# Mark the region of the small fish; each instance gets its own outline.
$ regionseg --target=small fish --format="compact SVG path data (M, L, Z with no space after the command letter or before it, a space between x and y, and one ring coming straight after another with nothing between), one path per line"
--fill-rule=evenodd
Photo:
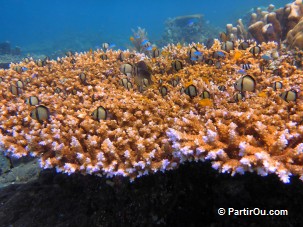
M28 68L26 67L22 67L22 71L24 72L28 70Z
M203 91L200 96L202 99L210 99L210 93L207 91Z
M110 44L106 42L104 43L102 43L102 47L105 52L108 48L109 49Z
M165 86L161 86L159 89L159 91L162 96L163 97L167 95L168 91L167 87Z
M19 96L22 92L22 90L16 86L14 85L10 85L9 87L9 91L14 95Z
M133 65L129 63L124 63L126 64L122 64L120 67L120 71L124 74L128 76L132 75L133 71Z
M190 86L186 87L184 91L186 95L187 94L190 98L192 98L196 97L198 92L196 87L193 85L188 85Z
M229 51L234 49L234 43L230 41L225 41L227 42L223 42L221 45L221 49L227 52L231 52Z
M109 47L109 49L111 49L117 46L115 45L117 44L110 44Z
M147 90L147 87L143 85L139 85L138 87L138 91L141 93L142 93Z
M246 41L244 41L240 43L238 47L239 50L246 50L249 46L250 44Z
M216 61L215 64L216 69L221 69L222 67L221 62L220 61Z
M241 69L237 71L239 72L238 73L243 75L247 74L246 73L245 69Z
M76 62L76 60L74 58L70 60L71 65L72 64L75 64Z
M225 57L225 53L221 51L216 51L214 52L213 53L213 58L221 58L219 57L224 58Z
M282 82L278 81L277 81L273 83L272 86L273 90L275 91L279 89L282 89L283 85Z
M236 93L233 97L233 99L236 103L240 101L244 101L245 99L245 97L243 93L241 92Z
M144 48L149 51L152 50L151 44L152 43L148 42L147 43L143 45L143 49Z
M247 70L251 69L251 64L249 63L245 63L247 64L241 64L241 68L245 70Z
M102 60L108 60L108 56L105 54L101 54L100 57Z
M237 80L235 84L234 83L234 88L239 91L241 92L248 91L255 91L256 83L255 79L251 76L249 75L245 75L247 76L244 76Z
M282 74L282 69L281 68L277 68L273 70L273 74L277 76L282 76L283 72Z
M141 46L145 46L149 41L146 39L145 39L141 42Z
M76 95L77 93L77 88L73 88L71 92L72 95Z
M193 27L194 23L193 21L189 21L187 24L187 26L191 27L192 25Z
M23 62L28 63L30 62L30 59L26 57L23 59Z
M68 58L69 57L73 56L73 52L72 51L69 51L65 52L65 54Z
M146 87L150 86L149 85L149 82L147 78L143 78L142 80L142 84Z
M268 55L265 54L261 56L262 59L266 61L268 61L272 60L272 57Z
M144 85L146 87L152 84L151 75L152 77L152 71L150 66L144 61L139 61L134 67L134 76L135 82L137 85L138 86L142 86Z
M131 35L129 39L131 40L129 41L134 41L134 37L132 36Z
M79 74L79 76L81 83L86 84L86 80L87 80L86 74L82 72L82 73Z
M178 71L182 69L183 67L183 65L181 61L179 60L174 60L171 64L173 69L176 71Z
M119 59L122 63L125 59L125 56L123 52L121 51L118 56L118 61Z
M16 86L19 88L23 88L24 86L24 85L23 81L19 80L16 82Z
M170 82L170 84L174 87L176 87L178 84L180 82L176 79L172 79Z
M33 106L38 105L39 104L39 100L37 96L31 96L25 99L25 103L30 105Z
M54 91L57 95L58 94L61 92L61 88L57 87L56 87Z
M156 48L152 50L152 57L155 58L159 57L160 55L160 50Z
M48 108L42 105L40 105L35 108L35 109L30 112L30 117L40 122L41 124L44 121L48 121L50 116L50 112Z
M91 115L93 119L98 121L102 120L106 120L107 116L107 110L102 106L100 106L96 109L95 109Z
M181 95L183 93L184 93L185 88L182 86L180 90Z
M218 88L218 90L222 91L226 91L226 87L223 85L219 85Z
M136 55L132 53L129 54L129 58L132 58L130 59L135 58Z
M120 84L128 90L129 90L133 87L131 82L126 78L122 78L120 81Z
M46 61L39 59L35 62L36 64L36 65L40 67L44 67L46 65Z
M191 27L192 26L198 21L197 18L192 18L188 20L186 24L187 26Z
M16 66L13 68L16 72L20 73L24 72L23 71L21 66Z
M193 61L198 61L196 60L202 61L203 59L202 53L199 51L198 51L197 47L194 46L189 49L187 54L188 54L189 59Z
M298 96L297 91L293 90L287 90L289 91L282 92L280 95L281 98L287 102L292 101L296 101L297 97Z
M129 81L128 80L126 87L128 90L132 89L133 87L132 83Z
M259 55L260 55L261 51L261 47L258 46L254 46L248 51L254 55L252 56L256 56L255 57Z

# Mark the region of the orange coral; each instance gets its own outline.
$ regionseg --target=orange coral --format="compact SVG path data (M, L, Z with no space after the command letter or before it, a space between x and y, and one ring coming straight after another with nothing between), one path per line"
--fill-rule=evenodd
M169 69L171 60L160 56L155 63L137 52L134 57L125 60L134 63L144 59L152 67L152 85L142 91L134 82L134 76L128 76L129 81L133 84L133 88L127 89L121 85L120 80L127 77L120 72L121 63L116 60L120 52L110 50L106 52L108 59L103 61L100 57L104 52L80 53L54 61L49 61L46 66L38 66L33 62L16 64L29 70L19 73L13 70L14 64L7 70L0 70L0 75L3 79L0 92L1 99L0 114L0 149L8 155L19 157L29 154L40 157L40 165L44 168L53 168L66 173L80 172L86 174L103 174L110 177L117 175L127 176L132 179L149 173L174 169L186 160L210 160L215 168L221 172L240 173L247 171L255 171L261 175L276 173L282 181L288 182L290 174L303 176L303 139L303 102L300 98L295 102L287 102L279 97L280 93L292 89L302 90L302 73L289 64L288 58L281 56L279 65L283 77L283 89L275 91L271 87L273 82L279 79L281 75L274 74L274 70L267 66L267 71L260 70L259 65L260 59L247 50L235 50L241 52L244 61L250 62L252 67L246 71L255 78L257 83L256 92L245 93L246 101L236 103L232 98L235 91L233 83L241 77L237 72L241 67L232 53L224 53L225 57L218 60L223 64L221 68L201 62L190 62L187 53L191 47L170 45L162 49L181 61L185 66L177 72ZM30 117L30 113L35 107L23 102L28 96L37 96L41 105L47 106L51 114L48 121L40 122ZM193 84L197 89L199 94L203 91L209 91L211 98L202 100L199 96L191 98L181 90L189 84ZM12 94L7 88L19 80L29 79L19 95ZM91 115L100 105L107 110L107 120L98 120ZM203 56L213 57L213 52L219 50L220 44L217 40L211 49L201 49ZM262 50L267 52L276 51L276 45L271 43L261 45ZM159 91L159 86L167 86L168 94L164 96ZM79 78L81 73L85 74L85 83ZM217 85L224 85L226 90L219 90ZM172 84L171 80L177 78L178 84ZM124 52L126 58L131 53Z

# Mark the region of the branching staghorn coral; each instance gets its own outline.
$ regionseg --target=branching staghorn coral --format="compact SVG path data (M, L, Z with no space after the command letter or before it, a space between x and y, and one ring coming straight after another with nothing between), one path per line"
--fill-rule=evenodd
M162 49L162 55L155 59L151 59L137 52L133 57L129 51L124 51L125 62L116 61L121 51L100 51L80 53L54 61L48 61L45 66L39 66L32 61L28 63L12 64L10 70L0 70L1 81L0 132L0 149L7 155L18 157L29 155L40 157L41 168L56 168L57 172L105 175L106 177L125 176L131 179L160 171L164 172L176 168L185 161L211 160L213 168L233 174L243 174L247 171L253 171L263 176L272 173L277 174L283 182L288 183L290 175L297 175L303 178L303 145L302 141L303 129L303 103L300 92L303 88L302 72L292 65L292 57L282 53L274 60L264 63L264 59L248 51L256 44L252 43L246 50L232 50L228 53L221 50L221 43L216 41L210 50L199 44L195 47L204 59L195 62L188 56L193 46L168 45ZM256 81L256 88L254 92L243 92L244 101L236 101L233 97L236 92L234 84L241 76L243 64L251 64L246 73L254 77ZM135 71L142 59L152 69L152 82L143 90L140 84L136 84L134 71L124 76L126 68L123 64L132 65ZM36 96L39 100L39 104L49 109L49 120L42 121L34 114L37 107L23 101L31 96ZM272 54L277 52L276 43L261 44L262 53ZM297 101L289 101L286 95L282 98L281 94L292 89L298 92ZM198 96L189 96L186 88L190 85L196 87ZM106 111L107 115L104 119L95 113L101 105ZM131 88L125 87L121 81L124 77L133 84ZM203 91L209 91L211 99L205 99L200 97ZM284 87L276 89L272 85L276 81L281 81ZM167 87L167 93L160 92L163 87ZM18 89L12 89L11 85L19 85ZM226 89L218 89L221 84ZM176 68L176 59L180 62ZM17 81L24 81L23 86ZM240 46L237 40L235 46ZM265 68L259 67L265 63Z
M139 52L143 52L143 51L145 47L141 44L145 41L143 40L147 40L148 42L148 38L147 33L144 28L138 27L137 31L136 31L133 29L132 28L133 36L130 37L130 40L134 46L135 50Z

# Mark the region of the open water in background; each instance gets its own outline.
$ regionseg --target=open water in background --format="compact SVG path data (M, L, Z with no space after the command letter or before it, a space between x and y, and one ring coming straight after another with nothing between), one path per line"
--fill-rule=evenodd
M124 49L130 45L129 37L132 35L131 28L135 29L139 26L147 30L149 38L152 42L161 38L164 31L164 23L169 17L173 17L191 14L204 14L205 21L212 25L225 29L226 23L235 23L237 19L243 16L254 7L267 6L272 2L277 8L282 6L291 1L277 0L234 0L230 1L224 0L211 1L201 0L155 0L151 1L141 0L112 0L110 1L98 0L0 0L0 42L6 41L10 41L13 46L20 46L23 52L34 53L53 51L69 48L80 51L84 48L95 48L105 42L115 43L118 48Z

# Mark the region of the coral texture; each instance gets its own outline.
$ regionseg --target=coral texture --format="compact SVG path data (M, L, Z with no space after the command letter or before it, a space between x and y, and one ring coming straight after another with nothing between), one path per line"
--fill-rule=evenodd
M93 52L78 53L61 59L48 61L41 65L32 61L28 63L12 64L9 70L0 70L1 81L0 130L0 149L8 155L19 157L30 155L40 157L41 168L56 168L58 172L105 175L109 177L118 175L127 176L133 179L146 174L174 169L186 161L210 160L215 169L223 173L242 174L247 171L254 171L263 176L272 173L277 174L283 182L289 182L289 176L296 175L303 177L303 124L303 102L299 96L295 101L290 101L287 91L293 91L292 98L303 89L302 71L293 66L291 56L282 53L274 60L267 62L259 55L255 55L249 50L256 44L252 43L246 50L232 50L228 53L221 50L221 43L216 41L210 50L200 44L195 45L195 53L201 57L194 61L188 55L194 46L168 45L162 49L162 55L155 59L150 59L143 54L124 51L125 62L116 61L121 51L108 50L105 54L101 49ZM120 71L121 65L128 63L136 68L136 63L143 60L152 73L151 83L142 90L142 84L136 84L134 71L126 76ZM253 92L244 91L240 94L244 101L234 100L233 95L237 93L233 84L241 78L244 64L249 65L245 73L255 77L256 87ZM262 53L277 55L276 43L261 44ZM36 99L29 100L30 95L39 98L39 104L44 106L41 113L37 106L30 105L30 101L35 105ZM121 82L124 77L133 84L126 89ZM284 85L281 89L273 88L272 83L279 81ZM49 119L45 121L45 110L45 106L49 111Z
M250 20L243 22L241 18L237 22L237 26L235 27L231 24L226 24L226 33L229 39L230 40L245 39L243 40L253 39L259 43L273 41L280 43L284 41L292 47L297 47L302 49L302 26L300 20L303 15L303 5L301 0L297 0L292 3L288 4L283 8L275 9L274 5L269 5L267 9L257 8L250 16Z

